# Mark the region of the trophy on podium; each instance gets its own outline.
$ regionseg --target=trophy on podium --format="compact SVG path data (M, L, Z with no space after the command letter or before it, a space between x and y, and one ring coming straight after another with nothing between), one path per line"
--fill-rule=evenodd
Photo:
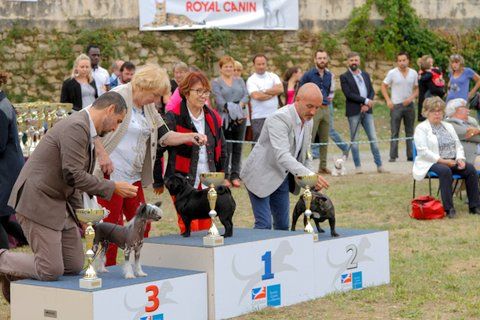
M303 175L295 176L295 180L297 184L301 187L305 189L303 193L303 199L305 203L305 210L304 214L306 218L307 223L304 229L305 232L313 235L314 241L318 241L318 234L314 232L314 230L310 222L310 216L312 215L312 211L310 210L312 198L312 194L310 190L312 188L317 184L318 174L311 174L309 175Z
M224 244L224 237L220 235L218 230L215 225L214 220L217 215L215 209L217 198L217 193L215 189L215 185L221 185L224 181L226 175L222 172L209 172L205 173L201 173L200 178L201 182L209 187L208 195L207 195L209 203L210 209L209 215L212 221L211 226L207 234L203 239L204 246L218 246Z
M102 287L102 279L98 277L92 263L93 263L94 254L93 249L93 243L95 236L95 231L93 227L93 224L98 222L103 219L106 215L105 209L77 209L75 212L78 220L88 225L85 231L85 238L86 248L85 255L87 259L87 268L84 277L79 280L79 284L80 288L89 289L94 289Z

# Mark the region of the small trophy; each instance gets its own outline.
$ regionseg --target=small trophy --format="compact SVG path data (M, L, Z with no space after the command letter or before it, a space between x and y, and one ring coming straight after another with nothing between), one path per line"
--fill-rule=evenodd
M312 175L307 175L295 176L295 180L297 184L301 187L305 188L303 193L303 197L305 204L306 209L304 213L305 217L306 217L307 223L304 229L305 232L313 235L313 240L318 242L318 234L314 232L314 230L310 222L310 218L312 211L310 210L312 198L312 194L310 190L312 188L317 184L318 174L310 174Z
M215 189L215 185L220 185L224 182L225 174L222 172L209 172L200 174L200 179L203 184L208 185L209 189L207 197L209 202L210 209L209 215L212 220L211 226L207 234L203 239L204 246L218 246L224 244L224 237L220 235L218 230L215 225L214 220L217 215L215 209L217 197L217 193Z
M96 272L92 264L94 255L93 248L93 243L95 235L94 229L92 225L102 220L105 216L105 209L77 209L76 213L78 220L88 225L85 231L85 236L86 250L85 255L87 259L87 268L84 277L79 280L79 284L80 288L89 289L94 289L102 287L102 279L98 277Z

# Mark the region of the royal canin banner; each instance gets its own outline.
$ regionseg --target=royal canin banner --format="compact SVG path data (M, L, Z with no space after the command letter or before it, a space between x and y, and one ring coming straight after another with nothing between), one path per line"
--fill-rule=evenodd
M140 30L144 31L155 30L183 30L209 28L214 28L240 30L297 30L299 23L299 13L298 0L219 0L205 1L199 0L195 1L187 0L139 0Z

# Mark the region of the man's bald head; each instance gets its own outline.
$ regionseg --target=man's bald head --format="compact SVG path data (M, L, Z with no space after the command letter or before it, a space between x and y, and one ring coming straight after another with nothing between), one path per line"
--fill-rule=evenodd
M317 85L313 83L307 83L300 87L296 96L296 100L300 99L304 99L307 97L313 100L319 100L321 105L323 101L323 96L321 91Z
M322 106L323 98L321 91L317 85L313 83L306 83L299 89L297 94L295 98L295 107L298 114L302 121L304 122L312 119L318 109Z

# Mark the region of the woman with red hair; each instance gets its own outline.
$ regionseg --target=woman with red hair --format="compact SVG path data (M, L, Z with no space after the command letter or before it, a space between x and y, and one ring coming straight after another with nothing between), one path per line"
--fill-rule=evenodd
M222 130L222 122L218 113L214 110L208 107L206 103L211 93L211 87L209 81L203 73L199 72L190 72L179 85L179 92L182 98L181 103L175 106L171 110L166 113L166 122L171 130L184 133L189 132L195 132L207 135L207 144L202 146L190 144L185 144L173 147L168 147L169 155L167 168L165 174L166 178L177 173L190 177L189 181L196 188L203 188L199 178L201 173L208 172L215 172L224 171L226 159L225 148L225 140ZM191 231L204 230L209 228L211 224L210 218L202 220L193 220L191 226ZM185 227L179 215L178 222L181 234L185 231Z

